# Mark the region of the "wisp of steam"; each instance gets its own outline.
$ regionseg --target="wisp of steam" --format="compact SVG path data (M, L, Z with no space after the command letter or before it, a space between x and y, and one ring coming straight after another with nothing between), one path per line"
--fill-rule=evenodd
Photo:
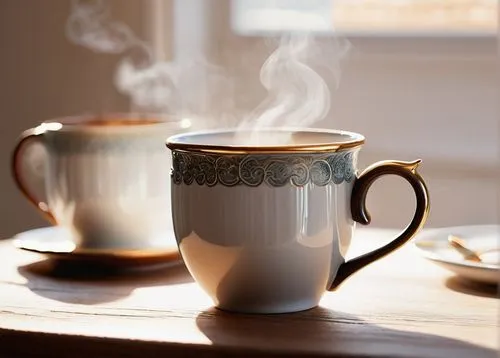
M350 46L348 41L343 41L337 38L325 38L318 39L307 33L292 33L282 37L275 51L271 54L262 67L260 73L260 81L267 91L267 97L250 113L245 117L239 126L241 141L253 144L283 144L291 139L286 135L270 137L259 135L259 131L265 128L286 127L305 128L319 122L328 115L330 108L330 89L320 73L321 69L327 73L336 89L340 80L340 61L348 51Z
M72 0L71 13L67 22L67 36L74 43L99 53L124 54L115 73L115 85L120 92L130 97L133 110L173 114L182 116L186 113L205 118L212 116L220 127L222 117L232 117L231 99L234 95L231 91L230 79L216 66L208 65L206 61L196 61L182 66L178 63L155 59L150 47L140 39L124 24L112 20L105 0ZM237 127L239 134L237 140L243 144L281 144L291 139L287 137L263 137L258 133L262 128L277 127L310 127L326 117L330 109L330 89L327 83L332 83L336 89L340 79L340 61L350 48L350 43L335 36L314 37L305 30L298 32L290 32L281 37L277 47L261 67L260 80L267 92L267 97L253 110L242 116Z
M71 11L67 24L66 32L69 39L74 43L80 45L98 53L126 54L119 64L115 77L115 83L118 90L129 96L134 107L160 111L166 110L173 91L173 83L172 66L168 63L155 63L150 48L134 34L128 26L111 20L107 3L103 0L84 1L86 0L72 0Z
M224 75L218 67L210 64L203 58L194 56L189 62L184 61L182 65L173 61L167 61L155 58L150 46L138 37L126 24L112 20L107 0L72 0L70 14L66 26L66 33L69 40L76 44L87 48L97 53L118 54L123 54L115 73L115 85L118 91L129 97L133 111L166 113L182 117L192 114L205 115L216 112L212 107L217 101L212 100L212 96L219 95L218 90L232 88L228 84Z

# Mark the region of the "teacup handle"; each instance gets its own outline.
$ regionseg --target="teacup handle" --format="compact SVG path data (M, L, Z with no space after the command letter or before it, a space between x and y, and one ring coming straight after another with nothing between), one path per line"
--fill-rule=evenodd
M43 139L43 135L45 131L42 126L40 126L35 128L29 129L22 133L12 154L11 159L11 165L12 175L17 186L21 192L42 214L51 224L56 225L56 221L55 217L48 207L48 204L38 199L28 186L23 175L21 166L26 149L32 144L39 143L45 146L45 142Z
M367 225L370 223L371 219L366 207L366 197L369 189L375 180L382 176L390 174L399 176L407 180L414 190L416 198L416 209L413 219L403 232L389 243L375 250L350 260L341 264L338 270L335 278L329 289L331 291L335 290L344 280L362 268L396 250L412 238L421 228L424 224L429 212L429 206L428 191L423 178L417 173L417 168L422 160L416 160L411 162L395 161L383 161L375 163L362 172L356 180L353 187L351 198L351 213L354 220L362 224Z

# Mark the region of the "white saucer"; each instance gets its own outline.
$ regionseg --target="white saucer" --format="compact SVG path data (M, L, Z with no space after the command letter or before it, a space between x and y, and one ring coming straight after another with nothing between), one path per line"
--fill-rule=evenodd
M175 239L171 238L172 244L168 244L163 247L159 247L136 249L89 249L77 248L66 230L60 227L47 227L27 231L17 234L13 239L13 245L20 249L46 255L52 259L83 262L108 266L116 268L135 268L168 264L180 262L181 258L175 243Z
M427 229L416 237L413 242L415 246L422 255L428 259L461 277L471 280L483 283L496 285L500 283L500 252L486 254L482 256L483 262L476 262L464 259L462 255L449 245L448 240L448 235L454 235L463 239L469 248L475 251L479 251L500 247L500 225L478 225L476 226L464 226L433 229Z

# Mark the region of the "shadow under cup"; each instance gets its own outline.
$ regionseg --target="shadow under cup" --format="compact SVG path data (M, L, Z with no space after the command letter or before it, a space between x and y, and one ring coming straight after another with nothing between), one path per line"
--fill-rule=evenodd
M78 247L88 249L101 248L114 248L133 249L161 247L171 244L168 240L172 227L171 218L169 169L171 158L164 146L164 139L189 127L185 121L137 114L107 114L109 115L69 117L46 122L23 133L14 151L12 163L13 174L20 190L45 216L53 224L68 228L73 235ZM34 143L42 144L47 153L44 179L47 202L40 201L28 186L21 166L27 148Z
M172 205L174 230L182 257L194 278L211 297L218 308L247 313L279 313L305 310L316 306L325 290L333 290L352 273L403 245L422 227L428 212L427 190L423 181L416 171L419 161L411 162L388 161L377 163L358 176L357 157L365 138L357 133L329 130L304 130L270 129L255 133L249 132L219 131L182 134L168 138L167 145L172 151ZM353 234L355 221L366 224L370 221L364 205L367 191L374 180L384 174L394 174L404 177L414 188L417 200L415 217L403 233L387 245L362 257L345 262L344 258Z

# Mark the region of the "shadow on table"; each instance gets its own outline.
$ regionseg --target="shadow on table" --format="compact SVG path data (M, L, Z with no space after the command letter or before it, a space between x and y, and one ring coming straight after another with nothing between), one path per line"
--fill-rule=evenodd
M34 293L41 296L62 302L89 305L114 301L128 296L135 288L168 285L173 285L193 282L192 278L182 262L177 262L161 267L123 272L101 270L97 267L83 266L48 259L18 267L18 271L27 281L26 286Z
M481 284L455 276L447 279L445 283L446 287L454 291L461 293L482 297L496 298L500 298L500 289L498 286L494 285Z
M239 347L238 353L242 353L244 348L247 356L268 356L307 357L314 353L323 356L328 355L362 357L413 357L423 358L427 357L440 358L460 357L489 358L497 357L497 353L493 350L457 340L435 335L411 332L386 328L369 323L355 316L318 307L307 311L291 314L267 315L250 315L230 313L213 308L199 314L196 321L198 329L213 343L213 348L219 352L225 349L232 351L231 347Z

